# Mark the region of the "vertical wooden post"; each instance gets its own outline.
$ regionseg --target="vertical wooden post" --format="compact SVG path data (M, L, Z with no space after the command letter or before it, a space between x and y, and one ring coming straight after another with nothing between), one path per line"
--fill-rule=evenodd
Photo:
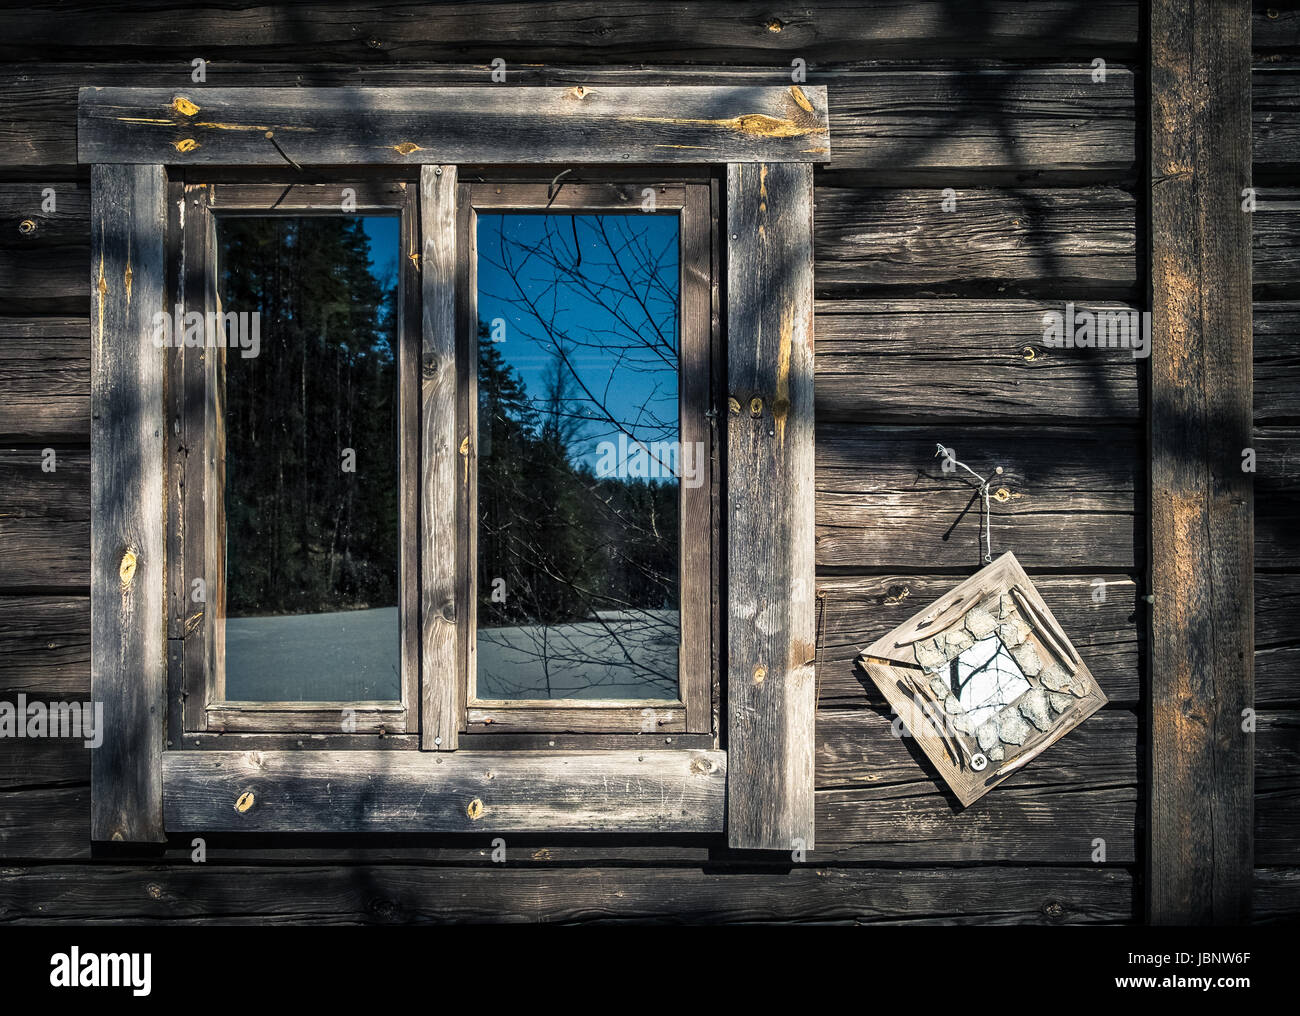
M156 842L164 839L161 774L166 696L165 424L164 397L165 354L151 341L155 313L164 309L166 282L164 259L166 176L162 166L95 165L92 170L91 247L91 693L94 704L103 706L103 742L91 752L91 837L97 841Z
M1252 443L1251 217L1243 209L1243 191L1251 182L1250 5L1225 1L1154 0L1151 7L1151 251L1153 334L1151 365L1151 576L1154 601L1151 620L1149 918L1155 924L1232 923L1248 917L1253 855L1253 734L1243 731L1243 711L1253 705L1253 500L1250 474L1243 472L1243 453Z
M730 164L727 187L727 358L728 394L727 436L728 668L728 841L733 848L788 850L813 847L815 683L814 670L814 495L812 242L813 172L808 164Z
M420 526L422 667L422 747L426 750L454 751L458 745L460 672L457 663L457 538L456 513L458 447L455 291L456 277L457 167L425 165L421 168L420 213L423 330L421 372L422 427L421 442Z

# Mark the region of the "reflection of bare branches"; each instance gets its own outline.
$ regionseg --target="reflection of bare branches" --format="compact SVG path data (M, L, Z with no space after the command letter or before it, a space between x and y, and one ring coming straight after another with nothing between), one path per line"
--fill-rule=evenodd
M653 232L630 216L550 216L532 220L527 239L509 232L503 215L489 242L481 242L483 296L511 308L509 352L541 352L553 364L535 393L513 380L501 382L516 399L515 416L494 403L483 420L500 428L489 459L480 455L480 586L493 575L508 574L512 585L507 604L482 603L478 633L480 698L675 698L678 649L676 487L597 476L585 461L584 450L621 433L664 475L675 476L681 464L663 461L660 451L675 449L679 433L677 366L677 230ZM512 364L495 354L488 360L512 370ZM659 517L670 506L672 525Z

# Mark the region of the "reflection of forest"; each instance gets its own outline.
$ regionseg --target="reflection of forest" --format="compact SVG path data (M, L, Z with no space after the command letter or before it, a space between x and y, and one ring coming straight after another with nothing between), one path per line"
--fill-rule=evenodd
M598 476L587 465L574 462L563 434L545 418L493 343L479 343L479 460L478 483L479 536L478 621L483 628L593 620L601 611L675 609L677 605L678 483Z
M378 279L370 261L370 240L359 217L231 217L218 220L222 307L228 311L257 311L262 317L262 347L257 358L226 358L227 611L232 616L313 613L396 604L399 521L398 507L397 378L395 359L395 279ZM355 473L344 470L344 449L354 449Z

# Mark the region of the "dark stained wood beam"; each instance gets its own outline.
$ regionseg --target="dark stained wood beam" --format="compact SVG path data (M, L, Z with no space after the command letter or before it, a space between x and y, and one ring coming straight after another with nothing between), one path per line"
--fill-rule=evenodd
M1252 880L1254 735L1243 730L1243 711L1253 706L1253 474L1243 471L1243 453L1252 444L1251 216L1243 210L1243 189L1251 185L1250 9L1242 3L1153 0L1150 21L1151 131L1151 253L1153 332L1151 367L1151 580L1154 599L1151 621L1149 919L1154 924L1236 923L1248 919Z

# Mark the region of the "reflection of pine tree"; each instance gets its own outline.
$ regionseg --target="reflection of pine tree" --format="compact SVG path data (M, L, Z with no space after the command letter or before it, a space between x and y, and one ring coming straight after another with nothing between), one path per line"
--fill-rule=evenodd
M225 311L261 313L261 353L245 360L234 350L227 355L226 401L228 605L231 615L322 610L396 604L399 509L395 336L395 286L377 280L370 264L369 240L359 218L254 218L229 218L220 223L221 292ZM356 450L356 473L343 472L339 465L343 448Z
M551 380L539 413L520 378L487 338L487 326L479 323L478 610L480 626L554 624L590 619L597 610L677 607L678 490L674 484L595 477L589 469L571 461L569 447L576 423L558 410L564 399ZM505 579L506 602L492 602L493 580Z

